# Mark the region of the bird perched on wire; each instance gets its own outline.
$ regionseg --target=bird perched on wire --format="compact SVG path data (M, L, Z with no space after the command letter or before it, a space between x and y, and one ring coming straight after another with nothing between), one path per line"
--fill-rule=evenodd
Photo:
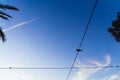
M6 40L5 35L1 27L0 28L0 37L4 43Z

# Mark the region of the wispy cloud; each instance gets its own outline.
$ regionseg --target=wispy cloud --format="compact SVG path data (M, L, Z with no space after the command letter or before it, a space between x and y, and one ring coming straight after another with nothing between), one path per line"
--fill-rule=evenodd
M120 74L114 74L109 77L106 77L101 80L120 80Z
M71 80L90 80L88 78L95 74L97 72L101 70L103 68L79 68L78 72L77 70L75 77L74 75ZM111 61L111 57L108 55L106 55L104 59L105 59L105 62L103 63L93 60L89 60L89 63L96 66L103 66L101 67L108 66L109 65ZM78 66L80 67L89 66L91 65L87 65L85 64L79 63Z
M111 61L111 57L108 55L107 54L104 58L106 61L106 63L104 64L100 62L93 60L89 60L89 62L96 65L97 66L108 66L109 65Z
M24 25L35 21L39 19L40 18L37 18L27 21L22 22L18 24L14 25L7 29L3 30L5 32L12 30L18 27L20 27Z

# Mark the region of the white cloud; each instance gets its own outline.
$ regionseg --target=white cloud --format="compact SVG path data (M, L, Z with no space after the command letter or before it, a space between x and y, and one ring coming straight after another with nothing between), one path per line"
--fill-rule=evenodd
M120 74L114 74L109 77L106 77L101 80L120 80Z
M104 65L103 63L93 60L89 60L89 62L97 66L108 66L109 65L111 61L111 57L108 55L107 54L104 58L106 62Z
M0 78L2 80L9 80L7 79L12 80L33 80L34 79L34 75L27 73L20 73L22 72L18 71L17 72L12 70L10 71L11 70L7 71L3 71L3 69L0 73L1 77ZM6 78L6 76L7 76L7 77Z
M120 75L116 74L117 75L113 75L110 77L111 78L107 80L119 80L120 79Z
M73 80L89 80L91 79L87 79L96 73L97 72L101 70L103 68L79 68L79 70L75 73L77 74L70 79ZM89 60L89 63L93 65L104 67L109 65L111 61L111 57L108 55L106 55L104 59L105 59L105 63L103 63L93 60ZM79 62L78 67L90 66L91 65L87 65L80 63Z

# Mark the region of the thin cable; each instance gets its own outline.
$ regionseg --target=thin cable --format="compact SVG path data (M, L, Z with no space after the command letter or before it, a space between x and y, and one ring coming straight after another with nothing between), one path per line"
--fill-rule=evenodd
M80 49L82 45L85 38L87 32L90 24L95 11L98 1L99 0L95 0L97 1L95 3L92 11L87 24L86 27L85 31L82 38L81 42L79 46L79 50Z
M77 48L77 53L73 61L73 63L69 72L67 76L66 80L68 80L70 76L72 71L77 58L80 51L80 49L82 45L85 38L87 32L90 24L95 11L98 1L99 0L96 0L96 1L93 8L90 16L87 24L86 27L85 31L82 38L78 49Z
M43 67L0 67L0 69L34 69L47 70L58 70L71 69L71 67L45 67L47 68ZM78 69L83 68L90 69L103 68L120 68L120 65L111 65L109 66L89 66L77 67L73 67L73 69Z
M46 70L50 69L48 70L52 70L57 69L55 70L64 69L70 69L70 67L45 67L47 68L43 67L2 67L4 68L0 68L1 69L37 69Z

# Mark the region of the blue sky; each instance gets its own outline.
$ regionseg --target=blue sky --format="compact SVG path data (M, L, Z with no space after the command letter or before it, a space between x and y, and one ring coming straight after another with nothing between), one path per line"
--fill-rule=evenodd
M12 15L14 18L8 21L3 21L5 20L0 19L0 25L4 30L9 28L34 19L38 19L30 23L27 23L16 28L5 32L7 40L3 45L1 40L0 53L0 67L10 67L8 66L15 67L69 67L72 63L76 53L75 49L79 47L79 44L86 26L91 11L96 0L23 0L25 1L19 0L0 0L1 3L8 4L18 7L20 10L19 12L11 11L5 11ZM116 19L116 14L120 9L119 0L99 0L93 17L86 36L83 44L81 48L83 51L80 53L75 65L76 66L102 66L115 65L119 65L119 53L120 47L119 43L115 41L111 34L107 32L107 28L111 27L111 22ZM41 80L65 80L69 71L70 70L0 70L1 80ZM120 79L119 75L119 68L107 69L85 69L81 68L77 70L73 70L72 74L69 80L114 80L112 79L118 80Z

